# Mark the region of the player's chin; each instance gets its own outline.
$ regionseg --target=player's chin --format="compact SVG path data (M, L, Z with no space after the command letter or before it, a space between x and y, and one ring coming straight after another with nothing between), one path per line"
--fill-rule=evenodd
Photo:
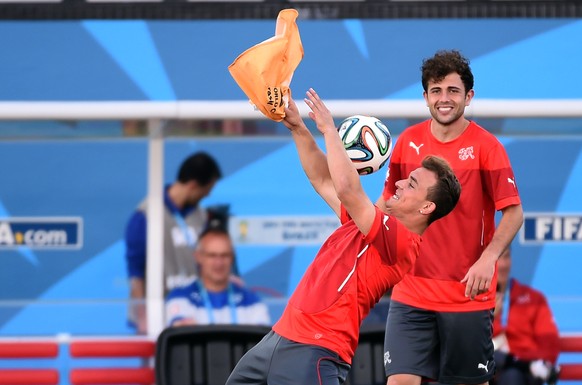
M388 213L394 208L394 205L396 201L392 199L391 199L387 201L386 202L384 205L380 205L379 207L383 212Z

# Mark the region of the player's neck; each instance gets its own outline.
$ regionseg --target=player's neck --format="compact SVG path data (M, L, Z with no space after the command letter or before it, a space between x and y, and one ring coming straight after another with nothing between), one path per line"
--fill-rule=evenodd
M410 231L421 236L424 232L428 226L425 218L410 217L402 218L396 218Z
M471 122L463 117L450 124L444 125L440 123L433 119L431 121L431 132L434 137L439 141L444 143L449 142L457 138L466 130L470 123Z

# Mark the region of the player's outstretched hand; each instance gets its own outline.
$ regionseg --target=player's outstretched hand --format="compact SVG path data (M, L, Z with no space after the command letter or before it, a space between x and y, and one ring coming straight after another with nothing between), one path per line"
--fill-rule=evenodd
M333 118L330 112L324 103L320 98L313 88L310 88L306 94L305 102L311 110L309 113L310 118L315 122L319 131L323 134L327 132L332 131L337 132Z

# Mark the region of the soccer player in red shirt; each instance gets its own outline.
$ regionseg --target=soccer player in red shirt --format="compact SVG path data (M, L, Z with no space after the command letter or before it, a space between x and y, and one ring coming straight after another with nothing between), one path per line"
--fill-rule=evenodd
M394 183L418 167L425 156L430 154L440 156L449 162L462 185L462 194L457 206L450 215L437 222L424 233L419 256L414 266L393 289L386 327L384 363L389 385L418 385L425 378L453 384L487 384L495 372L491 334L496 285L496 263L503 250L510 244L523 222L523 212L515 178L506 151L496 137L472 121L465 118L464 112L474 96L473 84L474 80L468 60L457 51L438 51L432 58L424 60L422 67L423 94L432 118L407 128L398 138L391 158L382 196L376 204L380 207L389 204L395 191ZM495 211L502 211L499 223L495 226Z
M330 235L317 254L292 295L281 317L262 341L243 356L229 377L226 385L253 384L291 385L304 384L339 385L345 381L358 341L361 323L370 310L391 287L410 269L416 258L422 234L429 224L450 212L460 197L460 184L447 162L437 157L428 157L404 179L397 181L394 194L386 204L386 213L382 212L366 195L359 180L359 176L340 139L331 114L315 92L310 88L305 101L311 110L310 114L324 138L327 156L321 150L300 116L295 102L290 99L284 123L290 130L298 151L301 163L313 187L340 218L342 225Z

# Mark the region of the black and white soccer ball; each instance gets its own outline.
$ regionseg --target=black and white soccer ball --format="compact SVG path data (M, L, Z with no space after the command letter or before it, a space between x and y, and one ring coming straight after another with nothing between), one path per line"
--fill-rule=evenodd
M386 125L379 119L375 117L363 115L354 115L343 120L338 127L338 132L346 150L350 158L358 171L361 175L374 173L383 167L389 159L392 152L392 140L390 132Z

